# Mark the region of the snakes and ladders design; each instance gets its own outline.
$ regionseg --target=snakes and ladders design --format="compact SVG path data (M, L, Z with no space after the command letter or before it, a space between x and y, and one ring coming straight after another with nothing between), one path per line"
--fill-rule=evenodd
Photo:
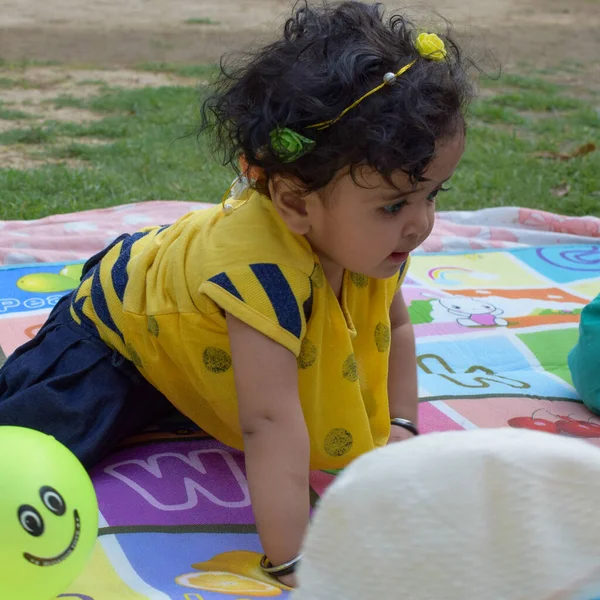
M522 427L582 438L600 446L600 422L579 403L566 366L566 355L575 342L580 311L600 290L600 242L532 247L477 249L472 243L460 252L415 254L403 291L418 338L418 360L421 424L424 432L505 426ZM253 519L242 454L210 439L182 417L175 417L129 440L93 471L101 514L100 535L89 567L61 598L91 600L125 599L130 600L248 600L256 598L289 598L289 590L262 574L258 566L261 550ZM51 308L63 294L76 286L84 256L77 261L2 267L0 271L0 358L35 335ZM328 434L325 447L334 455L345 452L353 443L352 434L341 425ZM216 348L207 348L201 360L208 370L220 372L231 368L230 357ZM314 503L332 481L333 473L311 473L311 496ZM298 361L299 368L308 369L321 349L305 338ZM376 351L386 351L391 334L383 324L373 334ZM343 376L351 380L359 376L353 354L342 364ZM148 331L158 336L156 321L148 319Z

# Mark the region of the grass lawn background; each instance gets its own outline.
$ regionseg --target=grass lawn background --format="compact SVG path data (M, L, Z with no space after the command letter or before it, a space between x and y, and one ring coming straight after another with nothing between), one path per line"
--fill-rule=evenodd
M164 73L179 77L185 83L128 89L93 80L79 82L94 91L84 97L62 94L49 100L55 109L70 108L94 113L96 120L81 123L38 118L25 106L2 101L3 91L37 85L28 79L28 71L52 66L0 63L0 151L12 149L30 156L36 165L26 168L0 168L0 219L32 219L54 214L154 199L217 202L233 177L232 171L221 167L205 139L195 139L199 104L214 67L144 64L137 67L140 73ZM540 157L540 153L571 153L585 144L597 144L600 137L600 95L596 91L562 83L566 75L578 72L579 65L569 64L550 70L537 70L525 64L498 79L482 78L480 95L469 111L467 152L451 183L452 190L440 198L438 210L468 210L500 206L523 206L571 215L600 215L600 150L567 160Z

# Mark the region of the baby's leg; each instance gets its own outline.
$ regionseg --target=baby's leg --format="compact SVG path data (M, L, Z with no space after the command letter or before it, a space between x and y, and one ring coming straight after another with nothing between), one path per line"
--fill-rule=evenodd
M34 339L15 351L0 370L0 425L12 425L32 428L53 436L71 450L89 468L101 458L122 438L140 430L171 410L173 406L141 376L133 364L114 352L98 337L72 320L69 309L70 295L58 303L47 322Z

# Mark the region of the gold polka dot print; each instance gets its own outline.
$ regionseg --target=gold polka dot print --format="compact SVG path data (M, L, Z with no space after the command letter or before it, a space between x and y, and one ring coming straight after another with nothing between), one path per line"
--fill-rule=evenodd
M324 449L329 456L336 457L340 457L346 454L351 450L353 443L353 438L351 433L345 429L341 428L334 428L327 435L324 442Z
M143 364L141 359L139 355L135 349L131 344L127 344L126 349L130 359L137 368L142 368Z
M315 362L317 357L317 348L309 339L305 338L302 341L300 353L297 359L298 367L301 369L307 369L311 367Z
M356 360L354 354L351 354L345 361L342 367L342 374L343 378L349 381L354 382L358 381L358 372Z
M321 289L325 282L325 278L324 273L319 263L315 263L313 273L312 271L311 277L312 283L315 288Z
M159 327L158 322L154 316L148 316L147 325L148 332L152 335L156 337L158 337L159 333Z
M210 372L218 374L227 372L232 367L232 360L228 353L219 348L213 347L207 347L203 353L203 364Z
M350 277L352 282L355 286L359 288L363 288L367 286L368 284L368 277L362 274L356 273L351 273Z
M376 346L379 352L385 352L389 349L390 345L391 337L390 327L380 321L376 326L374 335L375 341Z

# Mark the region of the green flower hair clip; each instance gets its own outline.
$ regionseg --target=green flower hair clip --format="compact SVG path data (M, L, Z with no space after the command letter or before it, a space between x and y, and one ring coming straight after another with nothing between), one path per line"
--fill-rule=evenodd
M270 137L271 147L276 156L284 163L291 163L308 153L314 148L316 142L295 132L288 128L281 128L277 127L270 132Z

